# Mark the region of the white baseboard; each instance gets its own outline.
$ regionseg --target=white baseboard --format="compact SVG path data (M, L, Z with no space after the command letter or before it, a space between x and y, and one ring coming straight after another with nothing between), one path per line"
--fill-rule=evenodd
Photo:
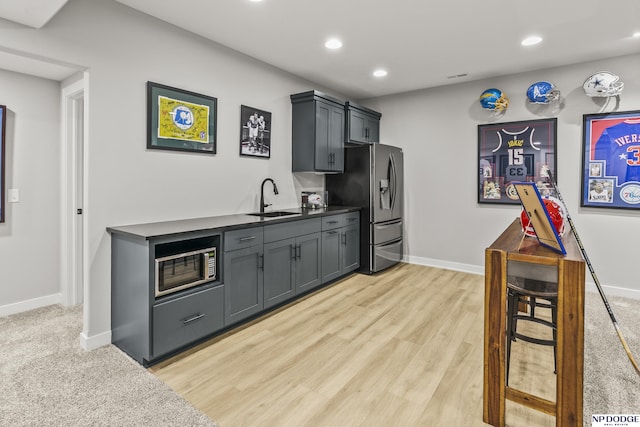
M83 331L80 335L80 345L83 349L88 351L107 345L111 344L111 330L91 336L87 336Z
M479 266L452 262L427 258L411 256L405 256L403 261L408 263L463 272L481 275L484 275L484 266ZM640 300L640 290L636 290L617 286L605 285L601 285L606 296L616 296ZM598 292L595 283L592 281L586 280L585 289L588 292ZM587 279L589 279L588 274Z
M62 303L62 294L59 293L32 299L2 306L0 306L0 317L2 317L24 312L39 308Z
M411 256L405 256L403 261L408 263L432 267L445 269L464 272L473 274L484 275L484 267L472 265L427 258Z

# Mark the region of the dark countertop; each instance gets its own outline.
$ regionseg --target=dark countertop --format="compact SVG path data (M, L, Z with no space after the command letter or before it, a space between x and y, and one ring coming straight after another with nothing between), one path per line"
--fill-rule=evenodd
M254 216L247 214L236 214L179 220L119 226L107 227L108 233L125 235L148 240L153 238L205 230L228 231L234 229L288 222L310 218L356 211L361 211L360 207L338 206L330 206L325 208L317 209L296 208L278 210L280 211L296 213L292 215L277 217L268 217Z

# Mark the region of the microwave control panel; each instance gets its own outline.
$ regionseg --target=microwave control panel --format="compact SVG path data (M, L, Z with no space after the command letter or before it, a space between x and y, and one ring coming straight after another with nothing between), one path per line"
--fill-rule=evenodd
M208 264L206 267L208 270L207 278L215 278L216 276L216 251L214 248L212 251L208 252Z

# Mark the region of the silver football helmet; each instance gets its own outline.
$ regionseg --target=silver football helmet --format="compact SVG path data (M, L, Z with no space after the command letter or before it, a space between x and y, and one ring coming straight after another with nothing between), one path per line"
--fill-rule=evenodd
M586 95L590 97L610 97L619 95L622 91L624 87L624 83L619 81L619 76L607 71L602 71L594 74L585 80L583 87Z

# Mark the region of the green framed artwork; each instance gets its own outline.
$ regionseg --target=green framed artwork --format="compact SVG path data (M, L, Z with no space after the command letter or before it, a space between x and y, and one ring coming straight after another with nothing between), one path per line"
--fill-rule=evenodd
M209 154L216 154L217 98L196 93L152 82L147 82L147 148L156 149L193 152Z

